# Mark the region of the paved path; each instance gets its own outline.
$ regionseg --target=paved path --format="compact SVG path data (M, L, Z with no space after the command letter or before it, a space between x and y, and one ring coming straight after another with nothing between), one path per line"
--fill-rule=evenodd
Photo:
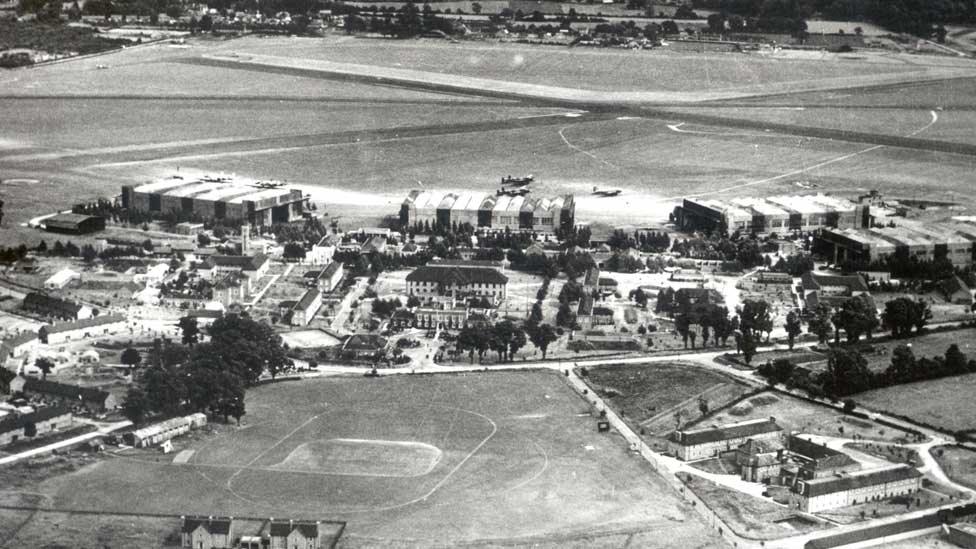
M24 459L48 453L58 449L70 447L132 425L129 420L107 424L103 424L94 422L80 418L75 419L81 423L85 423L99 426L97 430L41 447L29 450L16 454L0 458L0 465L6 465Z
M268 283L254 298L251 302L247 303L247 307L251 307L257 304L277 281L281 278L287 278L295 267L296 263L289 263L283 273L279 275L272 275L272 279Z

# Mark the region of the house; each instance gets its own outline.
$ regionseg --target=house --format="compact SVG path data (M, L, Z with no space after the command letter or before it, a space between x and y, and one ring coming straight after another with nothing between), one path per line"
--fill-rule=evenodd
M791 507L795 507L805 512L816 512L876 501L881 501L897 496L909 496L920 491L922 475L914 467L907 465L900 465L894 467L864 471L851 474L841 474L809 480L798 480L793 487L791 493Z
M940 285L942 291L948 301L954 304L973 306L974 302L973 292L969 287L957 274L943 281Z
M61 406L48 406L27 414L13 413L0 417L0 447L16 442L26 437L31 438L72 426L72 414L68 408ZM29 431L34 433L31 437L27 437Z
M338 241L335 235L326 235L321 238L319 242L312 246L311 250L306 253L305 262L314 265L327 265L333 262L334 255L337 248Z
M446 329L459 329L464 326L468 315L468 308L464 306L453 306L450 304L443 304L433 303L428 306L418 307L415 312L416 320L416 326L420 328L427 328L431 329L439 327Z
M0 359L5 361L11 358L20 357L33 352L37 349L39 342L38 334L33 332L24 332L0 341Z
M599 277L598 282L597 288L601 295L606 296L613 295L617 291L618 287L618 283L615 279L607 277Z
M100 337L122 332L127 326L125 317L118 315L107 315L87 319L42 326L39 331L39 337L42 342L51 345L58 344L73 340Z
M69 284L73 280L80 279L80 274L70 269L65 268L59 271L44 281L44 288L47 290L58 290L63 288Z
M109 392L90 387L84 387L42 379L30 377L19 376L10 382L11 393L21 393L29 397L38 397L71 407L78 406L82 407L93 413L101 413L115 409L118 404L116 397Z
M484 297L496 305L505 299L508 277L493 268L477 266L468 267L459 265L445 266L436 266L428 265L417 268L406 276L407 294L430 301L438 297L450 297L456 300L472 297Z
M391 316L390 323L392 327L403 329L412 327L417 325L417 318L416 314L407 309L396 309Z
M292 309L291 322L292 326L307 326L311 321L322 305L322 296L320 291L316 288L311 288L305 292L301 298Z
M79 363L84 364L97 364L100 359L98 352L93 349L89 349L84 351L79 358Z
M802 438L798 436L792 435L786 438L786 447L794 459L799 465L796 476L797 480L802 479L810 480L854 472L861 469L860 463L844 453Z
M736 464L739 468L741 479L750 482L770 483L780 476L782 466L785 460L785 455L782 444L775 440L765 440L749 439L736 449Z
M320 271L311 271L306 273L305 276L314 279L317 283L320 290L324 292L332 292L337 288L344 275L344 268L342 263L338 262L333 262L324 269Z
M269 526L270 545L268 549L319 549L323 546L322 541L322 532L319 527L320 521L276 521L272 519Z
M689 430L678 430L669 435L669 448L679 459L687 461L713 457L723 452L736 449L748 440L753 439L759 441L778 441L782 435L782 428L777 425L774 418L747 421L723 426Z
M348 337L341 347L341 353L343 357L353 359L374 359L381 358L385 353L388 343L386 339L380 336L371 334L355 334Z
M870 307L875 307L873 299L870 299L869 290L864 278L860 274L846 275L825 275L808 272L801 275L801 289L806 308L812 309L820 303L824 303L832 307L839 307L848 299L852 297L863 297Z
M38 292L31 292L26 295L22 304L23 309L42 316L66 320L81 320L93 317L93 310L86 305L79 304L62 298Z
M369 255L375 253L385 253L387 246L387 238L383 236L373 236L362 245L359 252L364 255Z
M213 278L228 273L241 273L248 278L248 292L253 288L253 283L265 276L271 264L270 259L261 252L252 256L240 256L214 255L206 259L198 269L200 276L208 278Z
M181 547L188 549L229 549L234 547L233 525L233 517L206 517L184 516L182 520L181 533Z

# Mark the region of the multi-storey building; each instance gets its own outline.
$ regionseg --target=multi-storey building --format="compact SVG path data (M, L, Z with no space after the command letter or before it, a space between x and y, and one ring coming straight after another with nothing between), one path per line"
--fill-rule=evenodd
M920 491L922 475L913 466L901 465L895 467L871 470L807 480L797 480L791 493L792 504L801 510L807 512L816 512L875 501L881 501L895 496L910 495Z
M722 452L734 450L750 439L758 441L778 441L782 435L782 428L777 425L774 418L752 420L719 427L690 430L679 430L672 433L669 438L669 448L679 459L687 461L713 457Z
M456 300L474 297L489 299L494 305L505 299L508 277L491 267L468 267L457 265L443 266L432 264L418 268L406 276L408 294L428 301L441 297L448 297Z

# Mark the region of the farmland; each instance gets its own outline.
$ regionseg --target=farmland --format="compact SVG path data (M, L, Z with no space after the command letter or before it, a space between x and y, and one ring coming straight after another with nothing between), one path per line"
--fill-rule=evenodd
M621 440L596 433L594 420L578 415L589 408L555 373L525 372L458 376L324 379L268 385L248 392L246 426L218 429L218 434L178 442L179 449L193 452L187 464L175 464L169 456L135 450L91 463L69 475L57 475L32 487L55 509L89 509L107 512L232 514L237 516L316 517L349 521L343 544L351 547L385 545L401 540L454 544L474 540L492 543L530 539L543 544L599 537L604 532L656 530L659 541L646 546L671 546L677 540L688 547L715 544L694 513L683 506L643 460L629 454ZM335 458L321 462L322 454ZM653 499L654 506L639 505Z
M868 408L910 418L914 421L953 431L970 431L976 429L976 410L971 406L959 405L971 400L973 391L976 386L976 374L963 375L901 385L861 393L854 397L858 403Z

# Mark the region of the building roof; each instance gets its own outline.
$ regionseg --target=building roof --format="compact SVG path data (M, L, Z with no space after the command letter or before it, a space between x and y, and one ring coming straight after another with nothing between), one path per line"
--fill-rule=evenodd
M825 445L819 444L802 438L798 436L790 436L787 440L787 448L792 452L810 460L802 466L806 469L827 469L859 465L856 461L845 453L830 448Z
M106 391L90 387L84 387L57 382L49 380L30 377L26 377L23 389L25 392L29 392L55 396L71 400L103 404L111 395Z
M296 530L306 539L317 539L319 536L319 523L312 521L296 521L282 522L272 521L269 528L269 535L272 537L286 537Z
M303 311L309 308L315 300L320 298L321 294L317 288L312 288L305 292L299 301L295 305L294 309Z
M77 228L84 223L90 220L100 220L100 217L81 214L69 213L60 213L43 220L44 227L49 228L72 230Z
M808 272L801 275L801 282L804 290L819 290L826 286L841 286L846 287L852 291L856 291L867 292L868 288L862 276L858 274L850 275L825 275Z
M54 309L72 315L76 315L84 306L62 298L38 292L29 292L24 299L24 304L29 307L35 307L47 309Z
M507 284L509 278L491 267L470 267L456 266L444 267L422 266L409 273L405 279L409 282L432 282L440 284Z
M261 253L250 256L241 256L219 255L212 256L207 260L214 266L230 268L240 268L245 271L256 271L268 261L268 257Z
M831 477L802 481L798 486L799 493L803 496L810 497L815 497L840 492L917 478L922 476L915 468L908 465L902 465L891 468L878 469Z
M189 534L196 530L197 528L202 527L210 534L228 535L230 533L233 519L229 517L202 517L188 516L183 519L182 532Z
M16 347L34 341L38 339L38 334L35 332L22 332L22 333L6 338L0 341L0 345L9 348Z
M772 418L754 420L725 426L687 431L677 431L672 434L672 440L686 446L691 446L739 438L746 438L757 435L782 431L782 428L777 425Z
M354 334L349 337L343 345L343 350L364 351L377 351L385 349L387 345L387 340L380 336L373 334Z
M71 414L70 410L64 406L51 406L37 409L33 412L26 414L10 414L0 418L0 434L24 428L29 423L36 423Z
M52 334L84 329L94 327L122 322L126 321L125 317L118 315L105 315L86 319L42 326L41 330L46 334Z

